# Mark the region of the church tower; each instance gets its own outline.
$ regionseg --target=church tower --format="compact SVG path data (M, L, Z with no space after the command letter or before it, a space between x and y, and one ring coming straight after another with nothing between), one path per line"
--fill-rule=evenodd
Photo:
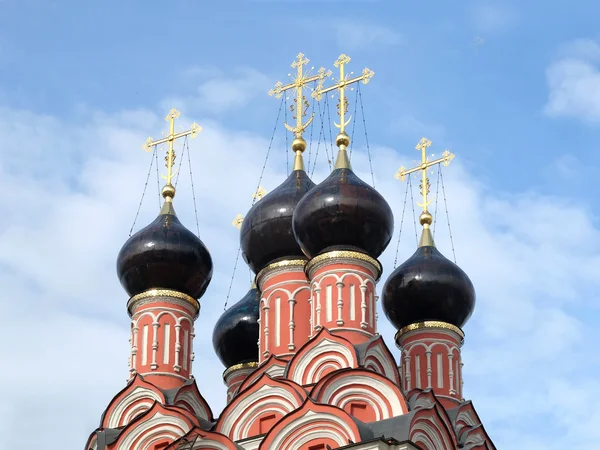
M170 134L166 139L147 143L169 142L167 184L163 190L164 205L157 219L126 242L118 257L118 275L130 298L127 308L132 319L130 378L128 385L109 403L99 427L89 438L86 450L390 450L496 450L470 401L463 400L461 348L464 336L462 328L474 310L476 291L465 272L441 254L433 240L427 169L434 165L447 165L455 156L447 152L438 160L427 159L426 150L431 143L424 138L417 147L423 157L419 167L399 170L398 178L421 171L422 235L416 253L388 276L382 291L382 306L387 317L397 330L396 343L401 352L399 365L377 329L377 285L384 271L378 259L389 244L394 230L393 212L385 198L353 171L350 156L348 97L352 88L371 81L375 73L366 67L358 76L346 73L350 58L343 53L334 64L339 73L329 86L330 71L320 68L314 75L307 68L308 59L300 53L292 65L296 72L290 84L277 83L270 94L276 97L292 93L295 125L284 124L293 135L294 168L282 183L254 204L240 223L240 252L255 277L249 291L217 319L212 336L214 350L224 366L223 380L227 388L227 405L215 418L201 395L192 374L194 322L200 310L200 300L212 276L212 262L205 244L178 221L173 205L175 190L171 183L174 139L199 131L195 124L189 132L174 134L173 122L179 113L170 112ZM337 159L330 175L316 185L310 178L303 159L308 144L303 135L316 116L305 119L309 105L308 89L315 103L328 94L338 97Z

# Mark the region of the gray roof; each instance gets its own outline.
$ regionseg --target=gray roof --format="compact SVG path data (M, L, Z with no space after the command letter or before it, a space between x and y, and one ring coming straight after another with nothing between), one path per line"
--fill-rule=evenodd
M376 422L372 422L368 424L375 438L380 438L380 437L396 439L398 441L405 441L409 439L410 429L410 425L415 413L413 410L405 414L387 419Z

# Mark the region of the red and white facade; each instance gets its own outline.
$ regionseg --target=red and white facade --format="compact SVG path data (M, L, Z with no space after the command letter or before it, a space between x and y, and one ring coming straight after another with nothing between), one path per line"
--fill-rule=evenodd
M257 348L261 362L231 367L223 376L228 388L227 407L215 418L201 395L192 374L194 321L199 311L198 303L181 294L170 291L149 291L130 300L129 309L132 320L130 382L111 402L103 415L101 427L90 436L85 450L206 450L210 449L283 450L323 450L337 448L403 450L495 449L471 404L462 400L462 364L460 354L463 337L461 329L439 322L429 322L408 326L397 334L397 343L402 350L400 368L377 330L376 285L382 269L377 261L359 252L337 251L318 256L310 261L292 260L272 264L258 274L257 283L260 293L260 335Z

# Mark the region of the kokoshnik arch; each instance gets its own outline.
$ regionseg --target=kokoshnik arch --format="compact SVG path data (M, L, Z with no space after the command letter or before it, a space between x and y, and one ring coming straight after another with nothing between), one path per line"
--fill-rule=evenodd
M470 401L464 401L461 352L464 336L462 328L475 308L475 291L467 275L436 248L432 232L427 168L437 164L448 165L454 156L446 151L440 159L430 160L425 153L431 142L424 138L416 145L422 156L420 165L408 170L401 167L396 176L402 180L412 172L421 173L421 238L415 253L389 275L382 289L382 306L388 319L398 329L395 340L400 352L400 366L377 330L377 284L383 271L378 259L390 242L394 229L393 212L384 197L353 172L348 153L350 138L344 129L349 125L347 91L356 83L368 83L375 73L367 68L355 78L345 72L351 58L342 54L334 64L340 74L332 85L324 86L332 73L322 68L313 75L305 67L309 60L301 53L291 66L297 71L290 84L277 83L270 94L279 97L289 91L294 94L293 116L295 124L284 124L294 136L291 148L295 156L291 175L270 193L259 192L245 217L237 216L242 256L256 277L252 287L241 300L226 310L213 328L214 349L227 370L222 375L227 388L227 405L217 418L203 397L192 373L194 324L200 310L200 300L211 279L213 266L208 247L178 220L173 204L176 190L172 183L175 139L195 135L202 129L195 123L187 132L175 133L176 109L169 112L170 134L160 141L148 140L144 146L148 150L160 143L168 143L166 184L162 191L164 202L158 218L127 240L117 258L117 275L130 298L126 306L131 319L130 382L111 401L102 416L100 426L89 437L85 450L233 450L420 449L424 450L495 449ZM305 170L303 154L308 145L302 135L315 116L306 117L309 104L306 92L311 86L314 102L330 92L338 93L337 158L330 176L316 185Z

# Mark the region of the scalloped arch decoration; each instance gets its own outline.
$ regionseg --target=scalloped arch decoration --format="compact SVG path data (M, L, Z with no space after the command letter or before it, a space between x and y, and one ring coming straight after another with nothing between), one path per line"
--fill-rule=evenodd
M277 357L272 355L264 362L242 382L238 389L238 393L246 389L265 374L267 374L273 378L283 377L288 363L288 361Z
M356 352L353 346L347 341L339 339L331 339L331 335L328 336L319 334L314 338L315 342L311 341L297 353L288 365L287 374L287 378L303 386L316 383L328 374L337 370L349 368L358 368L358 362Z
M126 427L121 435L115 444L115 448L121 450L152 450L154 445L158 442L163 440L174 441L186 434L193 426L192 422L183 412L179 414L163 407L155 402L153 407L138 420Z
M320 381L312 390L311 396L316 402L336 406L352 415L352 408L356 405L362 405L366 408L365 417L358 417L364 421L368 422L382 420L408 413L408 407L401 391L398 386L394 384L384 376L379 374L374 374L365 369L355 369L335 373Z
M215 431L228 436L231 440L236 441L264 433L260 428L262 419L271 416L270 423L274 423L301 406L308 396L304 389L287 380L273 379L264 374L257 383L245 391L225 409L218 421Z
M308 450L308 443L312 447L316 445L330 446L332 449L348 445L349 441L358 442L362 440L357 426L345 412L331 406L317 405L308 401L302 408L279 422L265 437L258 450Z
M155 402L164 403L166 399L158 392L148 387L137 385L128 392L125 391L124 396L109 410L103 421L104 428L117 428L128 425L132 421L141 414L149 410Z
M430 409L419 411L412 421L410 427L410 435L409 439L418 444L424 445L427 450L452 449L457 447L457 443L454 435L453 430L449 429L440 417L435 407Z
M196 416L209 421L212 421L213 417L209 406L200 393L195 383L194 384L183 388L178 392L173 401L174 405L184 408Z
M400 386L400 376L398 366L392 354L380 335L378 338L369 345L365 353L362 363L363 366L385 376L396 384Z

